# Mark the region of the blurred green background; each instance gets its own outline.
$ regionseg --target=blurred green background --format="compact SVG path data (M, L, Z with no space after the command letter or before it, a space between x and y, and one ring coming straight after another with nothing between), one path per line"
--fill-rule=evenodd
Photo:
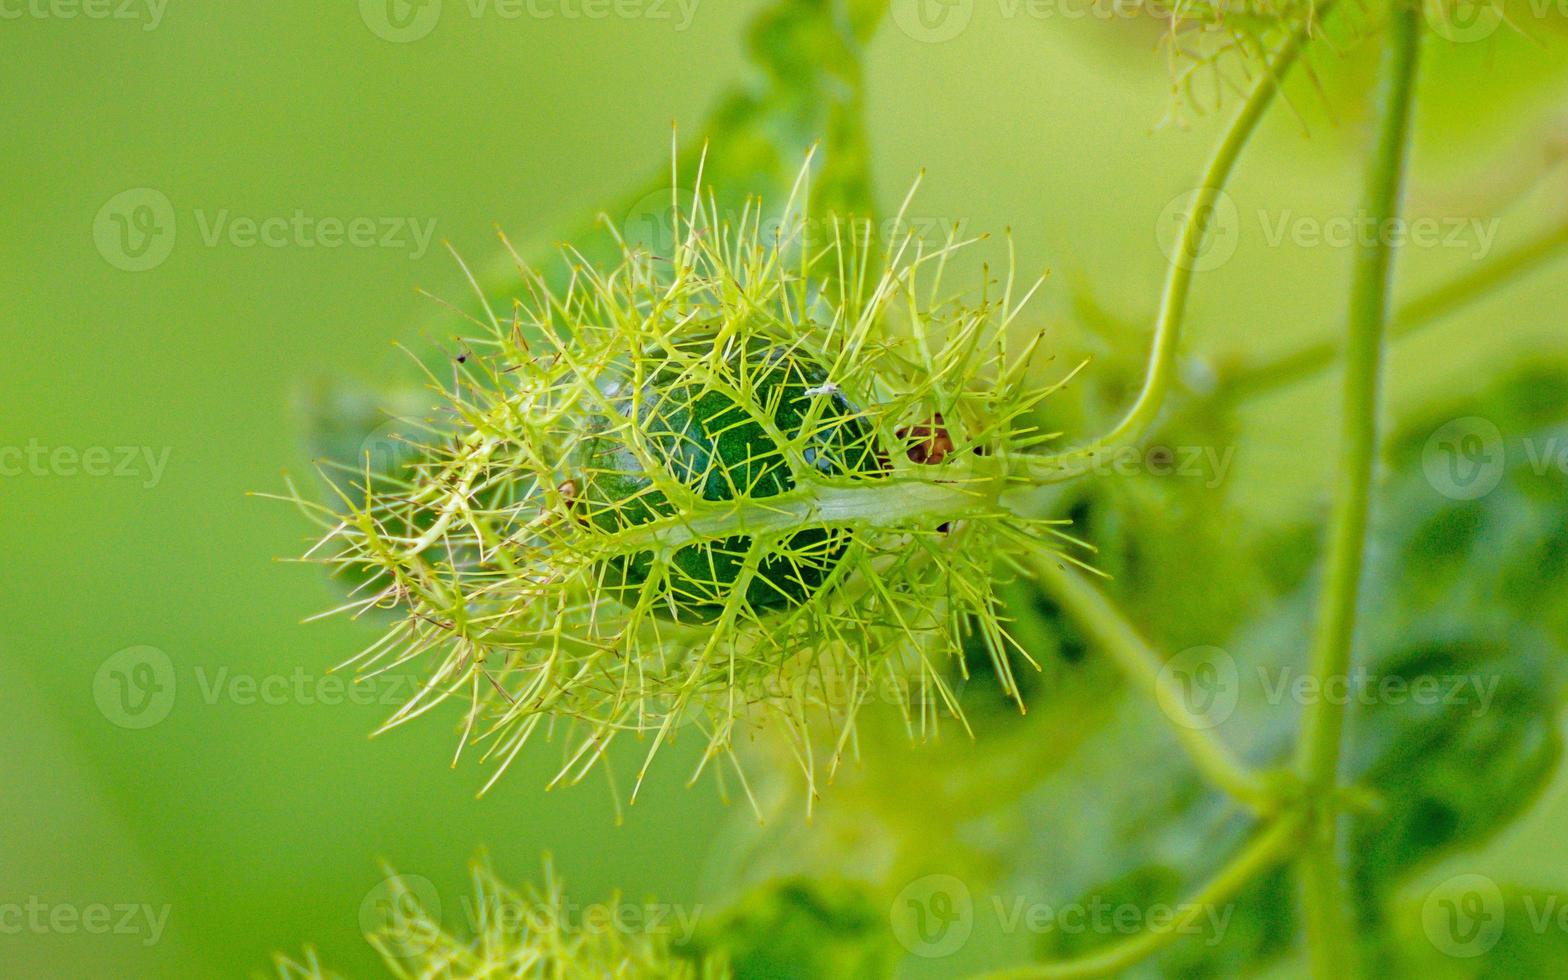
M244 679L302 678L311 686L374 631L340 619L300 625L336 598L316 569L273 562L302 551L308 529L290 507L245 496L310 471L295 406L302 388L319 376L382 377L399 361L389 341L410 338L437 310L415 287L460 300L464 289L441 240L482 261L495 253L494 223L522 237L547 236L620 199L667 160L671 121L696 133L717 94L747 77L742 31L759 3L702 0L686 30L674 19L472 16L452 0L430 36L402 44L377 36L352 2L129 4L126 17L23 16L0 21L0 110L14 175L0 190L0 446L137 452L126 475L89 476L60 463L0 480L0 902L168 906L162 935L0 934L0 974L7 976L221 976L265 969L273 952L312 943L348 972L369 966L358 914L383 859L461 895L464 863L483 846L504 873L527 879L547 850L578 894L698 898L722 830L747 818L664 764L619 827L602 783L544 794L554 758L542 745L480 802L473 795L488 772L466 758L453 773L447 718L366 740L389 707L247 694ZM1171 87L1153 29L1117 22L1007 16L1008 5L979 3L967 31L939 45L886 26L867 54L868 123L878 199L893 206L922 167L928 173L914 213L979 232L1012 229L1023 268L1052 270L1036 313L1067 358L1082 347L1067 309L1078 283L1117 315L1148 317L1164 265L1155 227L1165 205L1190 187L1224 112L1160 127ZM1233 194L1243 218L1237 258L1198 282L1190 346L1224 353L1283 350L1337 328L1348 258L1343 250L1267 244L1252 213L1336 215L1355 194L1363 57L1353 49L1323 65L1345 98L1329 114L1303 85L1247 155ZM1551 151L1562 142L1566 44L1550 29L1528 41L1505 30L1485 44L1438 45L1424 89L1411 207L1418 213L1499 215L1498 245L1523 239L1565 206ZM1525 354L1563 350L1568 263L1557 264L1400 347L1391 360L1390 413L1434 395L1481 388L1498 367ZM1258 405L1235 463L1241 498L1263 515L1300 516L1327 501L1335 403L1326 380ZM219 219L328 219L413 219L435 241L331 247L290 230L277 247L203 233ZM1567 888L1568 793L1560 782L1535 814L1485 859L1514 878ZM122 230L100 209L138 187L158 191L173 209L172 251L152 269L127 272L99 247ZM115 723L112 654L136 646L163 652L177 681L168 716L143 729ZM1409 249L1401 271L1416 285L1465 265L1464 251Z

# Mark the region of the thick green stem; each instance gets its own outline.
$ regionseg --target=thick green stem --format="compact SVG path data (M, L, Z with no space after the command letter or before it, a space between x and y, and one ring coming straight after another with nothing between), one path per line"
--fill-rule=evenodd
M599 543L605 554L633 554L650 549L666 554L694 541L718 539L734 535L784 534L804 526L850 524L861 521L934 527L951 520L1004 512L1001 496L1010 486L1000 460L985 460L932 469L930 479L904 478L860 481L835 485L814 479L801 482L794 489L774 496L720 501L697 499L684 502L680 515L637 525L602 535Z
M1063 452L1030 459L1028 469L1030 478L1043 484L1077 477L1093 466L1097 457L1106 452L1136 442L1158 417L1176 373L1178 348L1195 264L1189 258L1200 254L1214 208L1242 151L1275 98L1284 77L1297 60L1318 21L1330 7L1330 0L1319 5L1316 17L1299 25L1274 54L1215 150L1190 203L1168 267L1143 386L1130 409L1111 431L1095 440Z
M1047 555L1034 558L1033 571L1042 588L1099 646L1143 693L1153 699L1170 720L1179 741L1202 775L1214 785L1259 812L1269 809L1274 801L1266 786L1247 768L1217 736L1208 721L1192 713L1171 675L1163 670L1166 661L1155 652L1115 606L1082 575Z
M1330 679L1346 677L1350 664L1369 518L1371 485L1378 446L1378 412L1393 251L1387 230L1400 213L1420 45L1420 8L1411 0L1395 0L1384 57L1377 142L1368 169L1363 201L1364 215L1379 233L1359 245L1354 258L1345 356L1338 494L1329 527L1326 568L1309 668L1323 690ZM1315 803L1309 849L1300 861L1310 954L1315 977L1344 977L1354 971L1354 946L1350 939L1337 853L1338 781L1345 713L1338 699L1322 698L1305 707L1298 761L1304 786Z
M1151 928L1101 951L1080 958L1054 963L1044 963L982 975L976 980L1068 980L1105 976L1121 972L1159 952L1193 929L1200 919L1231 900L1251 881L1289 857L1299 847L1303 828L1301 814L1291 812L1273 820L1203 887L1179 906L1180 913L1161 928Z

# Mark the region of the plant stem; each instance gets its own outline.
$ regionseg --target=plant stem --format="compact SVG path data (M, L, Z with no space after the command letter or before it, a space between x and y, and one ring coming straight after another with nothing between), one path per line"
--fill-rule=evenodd
M1049 556L1034 556L1033 567L1038 583L1078 625L1088 633L1141 691L1156 702L1201 774L1217 787L1257 811L1267 810L1274 800L1256 774L1247 768L1215 734L1209 721L1192 713L1173 678L1162 670L1166 662L1098 589L1081 574Z
M1255 878L1288 857L1300 846L1303 816L1292 811L1272 820L1228 863L1197 892L1179 906L1180 913L1162 928L1151 928L1098 952L1075 959L1053 963L1044 963L982 975L975 980L1066 980L1104 976L1125 970L1157 953L1191 931L1201 917L1210 914L1214 907L1228 902Z
M1135 442L1157 418L1176 372L1178 348L1195 263L1187 258L1198 254L1209 228L1209 219L1242 151L1274 99L1285 76L1296 61L1318 21L1330 8L1332 0L1319 4L1316 14L1296 27L1271 58L1212 155L1187 212L1167 270L1147 370L1141 390L1129 410L1110 432L1084 445L1055 454L1030 458L1027 465L1029 478L1041 483L1059 482L1083 474L1101 453Z
M1333 678L1346 676L1350 663L1369 517L1371 484L1377 450L1381 362L1385 340L1393 249L1386 234L1358 244L1353 262L1342 402L1342 429L1339 468L1340 490L1330 522L1326 568L1310 668L1321 689ZM1310 955L1314 977L1343 977L1354 972L1354 954L1346 920L1337 850L1337 792L1344 723L1344 706L1324 697L1305 707L1298 761L1304 785L1314 804L1309 849L1300 862ZM1384 56L1377 141L1367 172L1362 209L1368 220L1381 232L1400 214L1420 46L1420 10L1412 0L1394 0Z
M1407 337L1487 295L1491 291L1527 274L1568 248L1568 223L1564 223L1405 303L1396 313L1388 328L1389 336L1396 339ZM1243 401L1310 378L1333 365L1338 356L1338 344L1323 340L1283 356L1241 369L1224 384L1223 395L1234 401Z

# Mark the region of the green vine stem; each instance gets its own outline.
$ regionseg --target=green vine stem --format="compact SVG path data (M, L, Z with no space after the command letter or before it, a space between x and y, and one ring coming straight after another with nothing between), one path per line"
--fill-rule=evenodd
M1387 324L1393 247L1388 241L1376 240L1358 245L1353 264L1345 359L1338 494L1330 522L1325 576L1310 663L1312 674L1320 684L1345 676L1350 665L1370 509L1370 493L1377 449L1380 372ZM1353 974L1355 955L1344 914L1344 899L1338 859L1338 774L1344 729L1344 706L1324 698L1305 707L1298 760L1303 783L1314 805L1308 847L1299 863L1313 976L1341 977ZM1394 0L1384 56L1377 141L1368 169L1363 211L1380 229L1399 215L1406 167L1420 45L1420 8L1411 0Z
M1389 325L1388 332L1391 339L1404 339L1535 270L1568 249L1568 221L1554 227L1455 278L1408 301L1399 308ZM1338 360L1339 344L1323 340L1274 359L1238 370L1225 384L1222 394L1233 401L1244 401L1311 378L1331 367Z
M1071 479L1085 472L1102 453L1136 441L1156 420L1176 375L1178 349L1195 263L1183 260L1183 256L1197 255L1208 232L1214 204L1228 180L1244 148L1276 96L1284 78L1313 34L1316 24L1330 9L1332 0L1320 4L1315 14L1296 26L1265 66L1242 106L1216 148L1187 211L1165 278L1145 380L1132 406L1110 432L1084 445L1055 454L1028 459L1029 478L1043 484Z
M1206 720L1191 713L1170 675L1161 671L1166 661L1151 647L1115 605L1078 572L1051 558L1035 558L1032 569L1042 588L1092 637L1144 694L1155 700L1201 774L1216 786L1259 813L1270 809L1275 799L1255 773L1249 770L1215 734Z
M1291 811L1272 820L1208 882L1181 905L1182 912L1160 928L1151 928L1098 952L1074 959L1052 963L1043 963L981 975L974 980L1073 980L1111 975L1127 969L1157 953L1176 941L1202 916L1215 906L1228 902L1256 877L1289 858L1300 847L1304 816Z

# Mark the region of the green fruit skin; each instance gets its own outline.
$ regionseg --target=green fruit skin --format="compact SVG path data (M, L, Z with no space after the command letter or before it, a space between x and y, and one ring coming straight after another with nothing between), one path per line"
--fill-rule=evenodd
M765 498L791 491L796 484L783 452L800 451L802 462L826 475L880 475L882 467L871 429L839 391L807 395L827 382L827 370L797 351L753 345L724 365L723 380L729 387L751 390L753 403L766 407L775 430L790 441L800 434L814 402L822 401L810 435L793 450L781 448L761 419L726 393L680 375L674 367L656 371L644 386L637 407L637 426L664 472L710 501ZM602 416L591 423L592 436L578 456L583 475L577 506L580 516L605 531L615 531L670 515L674 507ZM667 579L652 607L658 615L679 621L711 622L721 614L753 542L745 535L687 545L673 554ZM766 554L745 590L745 603L757 615L805 603L822 588L846 551L851 535L847 529L810 527L791 535L785 553ZM607 560L599 570L606 589L623 603L634 604L655 567L652 553L644 552ZM634 404L628 388L617 378L604 387L628 415Z

